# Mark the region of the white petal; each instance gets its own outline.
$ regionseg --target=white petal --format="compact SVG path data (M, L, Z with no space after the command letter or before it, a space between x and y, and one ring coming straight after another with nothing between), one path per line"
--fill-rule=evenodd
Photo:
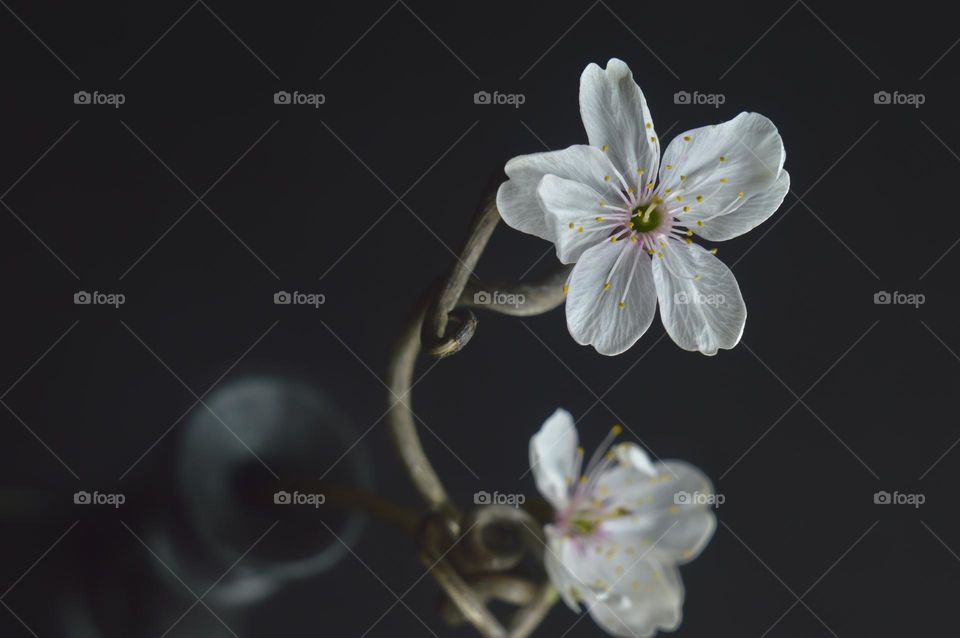
M592 345L600 354L617 355L629 349L646 331L652 322L656 306L656 294L648 255L637 244L625 239L612 244L608 239L583 252L570 275L566 305L567 326L572 336L581 345Z
M672 212L687 210L679 215L681 222L703 221L706 228L719 217L744 215L744 219L730 224L714 234L726 239L747 231L768 218L779 206L789 185L789 178L780 181L785 154L780 134L770 120L756 113L742 113L733 119L718 125L702 127L681 134L672 140L665 153L660 168L660 184L657 190ZM687 224L694 231L712 238L708 230Z
M580 88L580 104L581 116L591 145L602 148L606 145L613 162L624 173L624 177L635 182L638 169L642 169L645 176L652 180L657 168L660 147L643 93L634 81L630 70L625 63L617 59L610 59L605 70L592 63L582 73Z
M579 478L574 475L578 437L572 414L562 409L557 409L544 423L536 434L530 439L529 452L531 469L538 489L541 493L555 508L562 509L568 502L568 485Z
M662 250L662 257L654 258L653 271L660 307L660 314L667 332L678 345L687 350L713 355L721 348L728 349L734 347L741 338L746 318L746 309L734 274L718 259L696 243L688 245L672 239Z
M628 556L650 558L664 562L681 564L694 559L711 539L716 526L715 516L712 511L714 494L709 480L698 468L683 462L656 463L656 474L652 477L636 472L632 480L624 469L615 470L601 480L621 484L610 488L612 507L621 507L633 513L606 520L601 525L601 533Z
M598 149L583 145L576 145L560 151L531 154L514 157L506 163L505 171L509 179L500 186L497 195L497 206L504 221L513 228L552 241L555 237L552 225L547 224L537 198L537 188L544 175L549 174L590 185L610 201L620 200L613 184L617 183L615 170L606 154ZM609 176L610 180L604 181L604 176Z
M545 570L554 588L560 595L569 608L575 612L579 612L579 599L587 592L588 587L574 576L572 572L561 560L560 556L575 556L575 554L567 552L566 546L570 541L557 532L553 526L548 524L544 527L548 540L547 546L544 551L544 564Z
M765 190L756 192L751 196L746 196L742 205L735 210L728 214L719 216L705 221L702 227L693 226L692 230L700 236L712 241L724 241L741 235L756 227L770 217L781 205L790 187L790 178L787 171L783 170L775 183Z
M663 562L637 554L629 555L623 552L612 555L608 554L611 546L587 539L573 540L561 534L551 525L546 525L548 544L544 554L545 567L552 584L569 607L576 612L581 612L581 604L585 605L593 618L605 631L616 636L651 636L658 630L672 630L679 626L684 593L678 570L669 562Z
M618 220L625 222L629 219L629 213L622 213L605 208L603 196L593 188L584 184L552 175L546 175L541 181L538 190L538 197L541 207L546 214L547 224L553 226L558 259L563 263L575 263L585 250L598 243L609 239Z
M599 596L590 608L590 615L605 631L614 636L635 638L650 637L660 631L675 631L681 623L684 590L678 570L673 565L664 565L654 561L644 560L634 564L621 576L612 590L605 595Z

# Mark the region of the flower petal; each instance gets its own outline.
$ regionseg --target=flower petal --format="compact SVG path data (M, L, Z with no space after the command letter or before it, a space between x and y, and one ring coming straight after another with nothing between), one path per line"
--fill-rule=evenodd
M508 161L504 169L509 179L500 186L497 195L497 206L504 221L513 228L552 241L556 238L552 227L545 219L537 198L537 188L544 175L549 174L589 185L611 201L617 197L615 170L606 154L598 149L583 145L575 145L563 150L518 156ZM604 182L604 176L610 177Z
M789 177L781 179L785 153L781 136L770 119L755 113L742 113L733 119L717 125L703 127L682 133L672 140L665 153L660 168L660 181L658 192L672 212L679 213L679 221L705 237L729 239L749 230L769 217L779 206L789 186ZM743 219L711 233L707 229L720 218L743 214ZM698 221L704 222L703 229L691 224Z
M787 171L783 169L775 183L765 190L756 192L751 196L745 197L743 204L731 212L708 220L700 227L694 226L693 231L700 236L711 241L724 241L741 235L751 230L766 220L780 207L790 187L790 178Z
M593 618L605 631L616 636L651 636L658 630L673 630L679 625L684 592L678 571L672 564L635 556L630 562L614 561L596 552L589 542L578 542L562 535L549 524L546 528L548 545L544 553L545 568L553 586L572 610L579 613L581 604L585 605Z
M672 239L661 251L662 257L653 259L653 273L660 305L660 314L667 332L678 345L687 350L713 355L721 348L728 349L734 347L741 338L746 318L746 309L736 280L732 272L719 259L697 244L688 245Z
M641 169L651 180L656 172L660 154L660 147L643 93L633 79L632 73L625 63L617 59L610 59L605 70L592 63L582 73L580 87L580 107L582 119L591 145L602 148L606 145L611 159L627 180Z
M568 282L568 295L566 303L567 326L572 336L581 345L592 345L600 354L617 355L629 349L648 329L654 317L656 305L656 295L649 258L639 244L624 240L614 243L608 240L601 242L585 251L575 265Z
M615 229L617 221L626 222L629 214L604 208L606 201L603 196L590 186L552 175L545 175L541 181L537 193L541 207L546 214L546 222L553 227L558 259L563 263L575 263L585 250L598 243L607 240Z
M627 638L644 638L652 636L659 631L675 631L681 623L684 588L678 571L675 566L662 564L651 560L643 560L634 564L619 579L609 593L598 597L589 609L591 617L610 635Z
M531 469L538 489L545 498L557 509L561 509L568 503L568 486L579 477L573 476L576 471L576 451L578 444L578 436L572 415L564 409L557 409L544 423L536 434L530 439L529 452Z
M600 482L620 483L618 487L610 489L612 508L623 508L631 513L605 520L601 525L602 536L625 557L622 561L639 556L648 557L664 562L682 564L694 559L711 539L716 526L716 519L711 509L714 495L710 480L697 468L680 460L655 464L656 474L652 476L636 472L631 478L627 469L622 467L612 471ZM618 560L615 554L611 559Z

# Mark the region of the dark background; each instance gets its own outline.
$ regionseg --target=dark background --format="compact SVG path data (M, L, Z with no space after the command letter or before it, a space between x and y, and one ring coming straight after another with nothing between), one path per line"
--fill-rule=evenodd
M184 413L227 370L221 385L257 372L299 378L331 395L363 441L354 448L333 438L317 457L317 476L349 448L338 469L372 463L379 494L414 506L419 502L395 458L385 429L383 373L391 340L415 297L452 261L486 181L512 156L584 142L576 99L584 65L620 56L633 68L663 138L749 110L771 117L785 140L793 191L767 224L720 247L720 257L734 268L750 313L740 346L710 358L674 347L658 321L631 351L612 359L576 345L567 333L562 309L526 321L484 313L472 344L425 375L413 394L427 450L452 495L466 505L476 490L535 493L527 468L527 439L557 405L572 410L588 449L620 421L658 457L687 459L705 470L725 497L715 538L700 558L682 570L688 595L679 636L943 635L954 632L960 541L954 488L960 468L955 410L960 341L956 295L960 126L956 117L957 31L950 7L937 3L722 2L718 3L574 2L391 3L33 3L5 0L0 11L0 57L3 68L0 240L3 331L0 340L0 473L4 486L0 636L87 636L64 628L63 607L93 608L104 625L146 626L143 636L256 636L361 635L389 609L367 636L472 634L446 629L435 610L438 589L418 562L411 543L388 527L371 525L349 555L331 571L291 584L261 603L236 611L210 602L223 624L203 607L189 595L138 541L177 500L176 466ZM485 278L531 278L553 265L548 244L501 226L477 270ZM125 492L129 502L117 510L72 505L78 489ZM72 304L77 290L122 292L127 301L120 309ZM149 593L121 586L134 602L96 604L90 601L125 574ZM320 309L271 303L278 289L324 293ZM277 90L325 94L321 108L273 104ZM923 306L874 305L874 294L881 290L925 294ZM121 108L72 103L78 90L125 94ZM873 504L877 490L924 494L922 507ZM473 104L478 90L524 94L522 107ZM537 635L562 635L578 617L560 604ZM674 104L679 90L724 94L722 107ZM880 90L924 94L922 107L873 103ZM256 540L268 523L245 530L233 557ZM234 561L191 586L199 597ZM588 617L565 635L598 635ZM285 538L297 521L282 519L273 533ZM254 461L245 471L262 480L267 470Z

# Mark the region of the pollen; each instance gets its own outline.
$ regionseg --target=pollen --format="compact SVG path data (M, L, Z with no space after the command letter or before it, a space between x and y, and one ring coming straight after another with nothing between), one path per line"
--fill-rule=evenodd
M638 175L643 175L644 173L644 169L642 168L637 168L636 172L637 172Z
M687 177L686 175L681 175L680 178L681 182L686 181Z
M610 178L610 176L608 175L604 175L603 179L605 182L609 182Z
M683 200L682 196L677 194L676 199L678 202L682 202Z
M653 128L652 127L652 123L648 122L646 124L646 128L649 129Z
M609 146L607 144L603 144L601 148L601 149L603 152L607 152L609 150Z
M654 187L654 183L651 181L647 183L647 187L648 189L652 189Z
M726 161L727 158L724 156L720 156L719 160L721 163Z
M687 245L691 245L692 244L692 240L689 237L684 240Z
M745 195L744 191L742 191L738 192L738 198L743 198Z
M569 290L569 286L565 284L564 284L562 288L562 292L565 294L567 294Z
M724 184L728 182L728 179L726 178L720 178L719 182Z
M621 425L617 424L614 424L611 429L611 433L616 436L620 435L621 434L623 429Z
M583 228L581 225L577 230L578 233L583 233Z
M697 222L696 222L698 227L703 227L703 225L704 225L702 220L697 220Z
M687 236L691 236L693 235L693 231L688 229L686 230L686 234Z
M703 197L702 195L698 195L696 198L697 203L702 203L703 199Z
M603 221L603 217L599 216L597 216L596 218L595 216L595 221L598 222L599 222Z
M574 223L572 222L571 221L568 225L569 230L574 228Z
M689 136L685 136L684 135L683 140L687 142L691 141L691 137Z
M686 206L686 205L682 207L682 212L689 212L689 206Z
M673 166L671 165L666 165L666 167L664 167L668 170L673 170Z
M617 237L613 236L615 237L611 237L610 242L612 243L616 243L617 241Z
M657 139L655 136L651 136L650 139L651 142L656 143Z
M621 302L618 302L618 307L619 309L623 309L625 307L625 303L623 301L619 301Z
M603 284L603 290L605 291L609 289L610 288L610 284L611 283L607 282Z
M718 248L714 247L716 248L709 249L711 250L709 252L714 255L716 255L718 251Z

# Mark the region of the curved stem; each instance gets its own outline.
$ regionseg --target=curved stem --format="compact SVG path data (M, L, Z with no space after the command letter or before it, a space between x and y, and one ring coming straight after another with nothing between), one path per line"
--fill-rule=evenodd
M445 510L452 513L452 505L440 480L426 456L417 432L409 396L418 354L420 350L420 333L430 296L419 302L404 326L397 340L388 365L386 378L389 407L386 417L392 438L406 470L416 488L432 510Z

